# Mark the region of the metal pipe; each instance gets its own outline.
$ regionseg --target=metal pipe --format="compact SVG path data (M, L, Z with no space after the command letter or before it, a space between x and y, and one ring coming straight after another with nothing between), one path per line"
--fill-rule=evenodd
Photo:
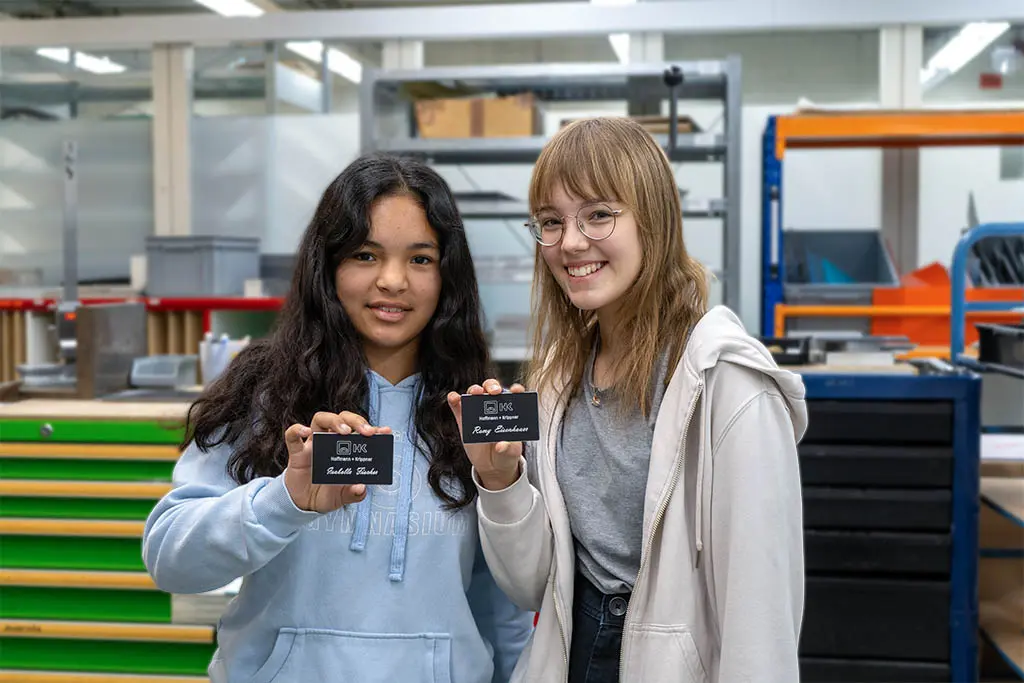
M63 148L64 200L63 215L63 297L66 302L78 301L78 260L77 237L78 230L77 219L78 198L77 171L78 143L74 141L64 141Z
M329 65L330 49L327 42L323 41L321 49L320 74L321 84L321 113L326 114L330 113L332 107L333 93L333 77Z
M966 277L967 263L972 246L986 237L1024 235L1024 223L990 223L976 226L961 237L954 250L951 266L951 301L950 346L951 359L955 364L964 351L966 318L967 312L983 312L988 311L987 315L995 315L991 311L1004 310L1017 302L966 302ZM1019 305L1024 308L1024 300Z
M663 77L666 85L669 89L669 121L668 144L669 154L671 155L676 151L678 143L678 88L683 84L683 73L679 66L673 65L665 70Z
M63 147L64 199L63 252L63 300L58 304L56 312L56 326L59 356L68 364L75 363L77 356L77 334L76 311L78 307L78 192L77 171L78 143L74 141L65 141Z

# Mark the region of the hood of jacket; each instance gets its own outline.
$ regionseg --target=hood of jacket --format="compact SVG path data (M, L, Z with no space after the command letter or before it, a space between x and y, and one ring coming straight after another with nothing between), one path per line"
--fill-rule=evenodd
M808 420L803 382L797 374L779 367L765 346L749 334L736 314L724 306L715 306L705 314L694 328L681 361L690 372L699 375L713 368L720 362L727 362L758 371L771 378L787 400L795 438L799 441L806 431Z

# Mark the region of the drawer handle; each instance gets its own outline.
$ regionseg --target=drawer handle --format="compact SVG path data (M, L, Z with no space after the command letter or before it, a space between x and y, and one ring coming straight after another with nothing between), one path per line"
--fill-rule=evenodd
M53 426L49 423L45 423L40 426L40 435L44 438L48 438L52 436L53 432Z

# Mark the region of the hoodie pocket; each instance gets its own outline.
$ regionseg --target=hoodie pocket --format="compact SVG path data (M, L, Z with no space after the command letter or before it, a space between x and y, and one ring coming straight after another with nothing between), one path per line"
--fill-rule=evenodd
M283 628L279 632L270 656L249 683L304 683L333 680L343 671L346 679L362 683L451 683L451 637L443 634L382 634L345 632L332 630Z
M648 683L677 683L681 680L687 683L706 683L707 676L695 643L688 627L679 626L644 625L630 629L631 640L628 651L629 679ZM684 674L686 678L680 679L680 673Z

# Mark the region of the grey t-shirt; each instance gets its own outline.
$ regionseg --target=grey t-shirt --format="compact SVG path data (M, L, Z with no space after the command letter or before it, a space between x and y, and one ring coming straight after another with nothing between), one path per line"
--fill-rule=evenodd
M667 355L663 353L652 376L653 401L650 415L646 420L638 407L620 415L617 398L611 390L598 391L596 402L592 376L595 353L591 353L580 391L571 400L566 410L556 454L556 470L575 540L578 569L605 594L630 593L639 571L642 540L643 509L655 421L664 395L664 380L667 369Z

